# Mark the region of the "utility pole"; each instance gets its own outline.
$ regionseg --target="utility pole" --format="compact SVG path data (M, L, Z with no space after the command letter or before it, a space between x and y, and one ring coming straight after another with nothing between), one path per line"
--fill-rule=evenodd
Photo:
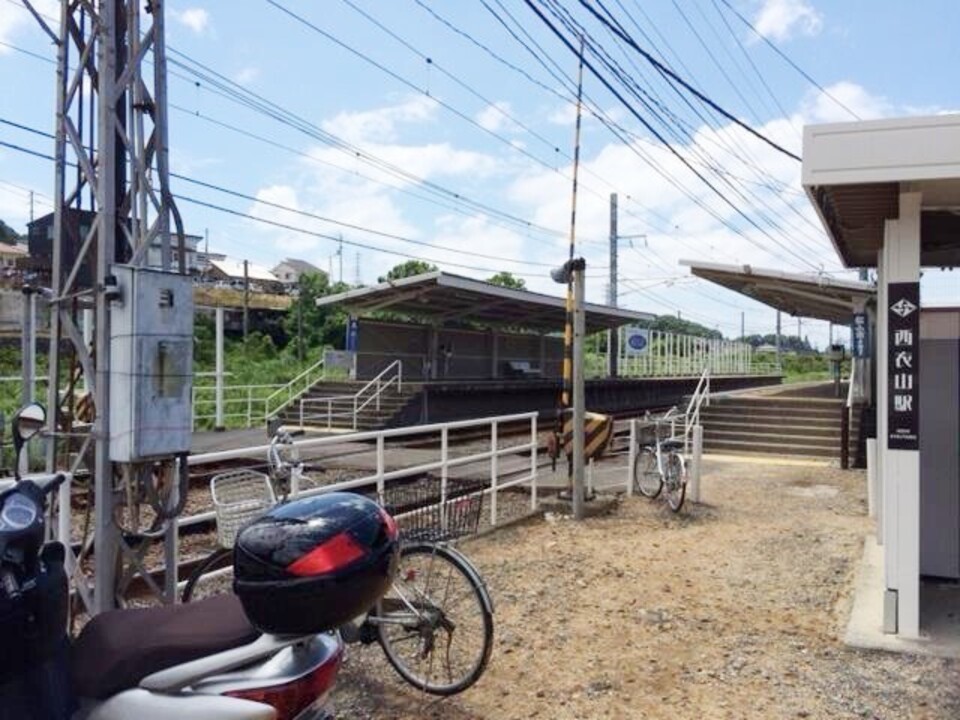
M745 312L741 310L741 334L740 336L741 340L745 340Z
M244 276L243 305L243 336L245 342L247 338L249 329L249 283L248 260L243 260Z
M338 237L338 249L337 253L339 260L339 266L338 283L342 284L343 280L343 242L342 233Z
M616 308L618 301L618 197L616 193L610 193L609 266L608 305ZM618 375L619 342L618 330L612 329L607 331L608 376L612 378Z
M30 223L32 224L34 220L34 191L30 189L29 194L29 211Z
M361 273L360 254L358 251L355 256L355 271L354 284L356 287L360 287L362 283Z
M189 383L183 383L162 401L171 421L163 438L148 437L154 416L133 423L131 407L145 400L139 389L154 386L157 371L130 369L156 366L151 357L172 365L180 378L192 374L191 355L166 351L192 336L192 300L187 280L172 266L171 221L181 244L180 261L184 262L182 223L169 187L165 29L165 3L144 4L118 0L61 3L58 29L54 31L26 0L24 4L57 47L54 204L47 402L46 469L87 473L93 492L92 526L95 551L92 588L68 546L66 562L77 596L91 615L116 607L119 577L134 577L146 563L143 555L150 543L129 546L119 530L134 536L148 528L140 525L139 498L163 495L157 476L172 480L176 466L182 470L169 485L171 502L158 500L159 533L164 537L164 560L170 561L176 538L177 495L185 500L186 462L173 462L189 450ZM133 284L159 277L147 268L149 249L160 245L161 303L177 297L179 314L165 313L170 343L147 337L148 350L134 345L129 357L113 348L140 334L144 313L136 312ZM92 425L78 423L72 410L76 396L61 384L66 355L81 368L83 384L92 391L94 414ZM89 195L93 230L83 243L74 243L80 198ZM93 316L92 349L84 342L78 319L88 312ZM176 571L166 573L162 595L170 602L175 598ZM154 441L165 449L147 460L142 450ZM138 352L144 365L130 362Z

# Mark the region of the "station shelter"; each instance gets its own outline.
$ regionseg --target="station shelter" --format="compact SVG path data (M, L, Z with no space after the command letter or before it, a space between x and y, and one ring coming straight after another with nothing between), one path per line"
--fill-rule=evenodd
M396 360L402 361L405 380L437 381L560 378L562 370L566 302L564 298L497 285L440 271L435 271L319 298L317 306L343 307L349 314L346 348L354 379L372 378ZM655 319L653 314L589 303L585 305L586 335Z
M877 449L872 461L879 486L878 524L883 551L884 599L884 631L910 638L921 637L924 578L960 579L960 280L957 284L957 307L929 307L920 295L920 277L923 268L953 268L960 264L960 114L807 126L804 132L802 183L845 267L876 269L877 279L874 388L877 412Z

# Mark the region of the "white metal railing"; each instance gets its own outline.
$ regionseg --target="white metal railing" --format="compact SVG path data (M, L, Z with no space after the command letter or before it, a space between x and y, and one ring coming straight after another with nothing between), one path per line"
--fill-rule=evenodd
M774 363L759 363L754 356L754 348L747 343L650 330L646 336L647 342L641 353L631 349L620 341L619 374L625 377L698 377L706 366L714 375L778 374L780 368ZM605 365L599 372L605 374Z
M336 467L339 446L341 456L348 456L354 465L358 464L358 443L364 443L373 455L373 471L349 480L307 489L291 486L290 499L309 497L329 492L363 488L374 490L382 503L386 486L392 483L429 474L438 475L441 483L441 500L447 497L448 485L459 480L485 478L489 483L475 494L489 495L489 524L494 527L501 521L497 495L512 488L525 487L529 490L531 511L537 508L538 412L531 412L477 419L296 440L292 443L302 458L308 453L330 449L335 452L323 455L324 463L331 467ZM388 456L387 442L425 436L438 435L439 447L437 460L404 465L402 450L394 456ZM262 468L266 461L269 445L264 445L188 456L188 466L193 467L254 458L264 458L255 465ZM484 427L489 429L489 449L465 455L449 453L450 431ZM529 438L521 444L503 445L499 432L501 427L521 423L529 423ZM179 518L179 527L184 528L215 519L215 510ZM489 461L489 472L479 471L456 477L457 469ZM513 458L514 462L503 462L502 458Z
M358 425L358 418L361 412L372 404L379 413L381 406L381 398L388 389L395 386L398 395L402 392L402 360L395 360L354 394L311 398L301 397L299 403L299 423L302 428L307 425L333 427L334 419L347 418L349 427L356 431Z
M322 358L306 369L285 385L279 388L264 400L264 417L268 420L274 417L283 409L299 398L319 381L326 377L324 359Z
M265 418L264 406L268 397L278 390L287 387L281 384L252 384L250 385L230 385L222 387L222 396L220 400L221 413L217 413L218 401L216 386L194 385L192 389L193 415L193 429L196 430L198 424L216 421L219 416L224 422L241 421L244 427L248 428L263 422Z
M700 426L700 409L705 403L708 407L710 403L710 380L711 374L709 365L703 371L697 386L688 403L684 415L684 443L685 453L689 451L689 447L694 428Z

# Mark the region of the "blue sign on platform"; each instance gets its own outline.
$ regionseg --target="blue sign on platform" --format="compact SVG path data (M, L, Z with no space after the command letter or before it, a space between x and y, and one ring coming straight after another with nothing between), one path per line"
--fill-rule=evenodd
M358 334L359 330L357 318L352 317L348 320L346 339L346 345L345 349L349 352L356 352L358 348Z

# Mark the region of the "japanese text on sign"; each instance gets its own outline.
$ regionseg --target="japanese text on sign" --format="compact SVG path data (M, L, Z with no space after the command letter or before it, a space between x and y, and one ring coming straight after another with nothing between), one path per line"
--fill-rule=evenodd
M915 450L919 448L918 420L919 322L919 283L891 283L889 287L888 322L888 366L887 370L888 390L888 447L892 449Z

